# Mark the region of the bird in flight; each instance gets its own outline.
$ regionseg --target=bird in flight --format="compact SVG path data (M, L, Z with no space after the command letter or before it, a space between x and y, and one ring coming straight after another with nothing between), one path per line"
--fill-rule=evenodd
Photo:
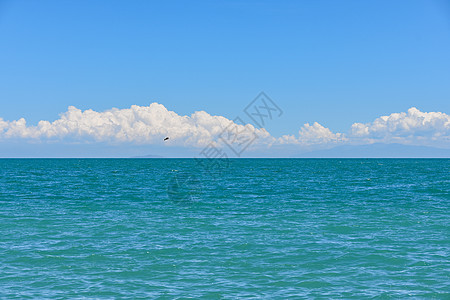
M169 140L169 137L164 138L164 142L165 141Z

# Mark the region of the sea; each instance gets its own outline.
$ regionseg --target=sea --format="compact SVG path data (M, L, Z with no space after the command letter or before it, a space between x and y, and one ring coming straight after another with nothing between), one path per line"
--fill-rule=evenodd
M406 299L450 299L450 159L156 159L0 159L0 299Z

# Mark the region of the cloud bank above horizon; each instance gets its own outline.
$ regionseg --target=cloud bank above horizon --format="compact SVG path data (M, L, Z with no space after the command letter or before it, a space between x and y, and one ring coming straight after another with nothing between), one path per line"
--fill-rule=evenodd
M279 137L273 137L265 128L257 128L251 124L236 124L233 120L220 116L213 116L204 111L198 111L188 116L179 115L173 111L169 111L164 105L157 103L152 103L148 106L140 106L134 105L126 109L119 109L115 108L102 112L97 112L91 109L83 111L73 106L69 107L67 112L61 114L60 118L52 122L42 120L35 126L28 126L24 118L12 121L6 121L0 118L0 141L6 141L14 139L29 141L58 141L65 142L70 141L91 143L96 142L107 142L113 144L130 143L150 145L155 144L161 145L163 137L170 136L170 142L164 144L170 146L203 147L212 142L219 142L219 137L223 131L231 125L238 129L243 134L254 134L258 137L252 145L250 149L268 148L274 145L293 145L299 147L308 147L344 144L396 143L412 145L423 145L450 148L450 116L441 112L422 112L413 106L407 112L393 113L387 116L381 116L370 123L354 123L347 133L334 133L328 128L316 122L312 124L307 123L301 126L297 135L286 135Z

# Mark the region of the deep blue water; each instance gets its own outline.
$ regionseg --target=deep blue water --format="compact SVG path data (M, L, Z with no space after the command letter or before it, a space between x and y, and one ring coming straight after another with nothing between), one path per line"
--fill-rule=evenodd
M241 298L317 298L330 299L369 298L384 299L408 297L450 299L450 159L233 159L226 162L203 160L199 162L193 159L0 159L0 299L46 299L188 298L222 299Z

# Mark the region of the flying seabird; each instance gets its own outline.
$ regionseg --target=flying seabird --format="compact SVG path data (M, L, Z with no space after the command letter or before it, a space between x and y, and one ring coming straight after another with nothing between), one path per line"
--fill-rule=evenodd
M167 138L164 138L164 141L169 140L169 137L165 137Z

